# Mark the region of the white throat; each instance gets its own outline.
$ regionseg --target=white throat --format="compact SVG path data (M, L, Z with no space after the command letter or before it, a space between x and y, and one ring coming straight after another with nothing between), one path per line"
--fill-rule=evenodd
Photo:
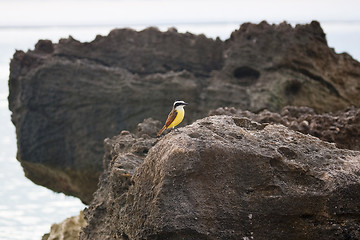
M184 105L179 105L181 106L178 106L174 109L178 111L180 110L180 111L183 110L184 110Z

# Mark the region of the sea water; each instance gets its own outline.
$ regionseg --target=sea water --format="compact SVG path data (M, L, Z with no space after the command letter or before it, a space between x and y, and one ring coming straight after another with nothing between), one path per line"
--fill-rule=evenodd
M0 27L0 153L0 228L0 240L16 239L23 240L30 239L39 240L44 233L49 232L52 223L60 222L66 218L77 214L85 207L78 199L53 192L43 187L34 184L24 176L23 170L16 158L16 143L15 128L11 122L11 113L8 109L7 99L8 91L9 63L15 50L24 50L33 49L38 39L49 39L56 43L61 38L67 38L70 34L76 39L82 41L92 41L96 35L107 35L112 28L125 26L108 25L104 26L44 27L35 26L19 27ZM334 48L337 53L346 52L360 61L360 22L326 22L321 24L326 34L329 46ZM223 40L227 39L233 30L237 29L241 23L217 23L205 24L185 24L175 25L179 32L190 32L198 34L203 33L207 36L214 38L218 37ZM160 30L165 31L174 25L158 25ZM127 26L138 30L145 29L143 25Z

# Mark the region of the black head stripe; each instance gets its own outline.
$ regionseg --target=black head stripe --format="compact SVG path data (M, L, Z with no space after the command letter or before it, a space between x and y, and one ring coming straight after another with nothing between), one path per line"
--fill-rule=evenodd
M174 104L174 108L178 107L177 106L185 105L187 104L183 101L175 101Z

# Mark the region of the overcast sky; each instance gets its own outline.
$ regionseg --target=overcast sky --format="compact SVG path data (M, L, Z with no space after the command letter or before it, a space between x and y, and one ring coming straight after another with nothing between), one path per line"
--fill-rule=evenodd
M322 22L337 21L347 22L360 21L360 1L352 0L335 1L331 0L304 0L300 1L282 0L248 0L244 1L234 0L115 0L96 1L92 0L79 0L75 1L65 0L0 0L0 27L17 26L57 26L108 25L119 24L123 25L146 24L150 25L169 24L184 24L210 22L214 23L221 22L237 23L246 21L257 22L264 20L275 23L283 21L304 23L315 19Z

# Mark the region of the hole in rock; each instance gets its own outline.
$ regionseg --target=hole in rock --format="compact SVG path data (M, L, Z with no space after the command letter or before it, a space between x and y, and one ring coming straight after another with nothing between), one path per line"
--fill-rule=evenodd
M277 150L278 152L288 159L296 159L297 157L297 153L291 149L287 147L279 147Z
M300 90L302 86L301 82L297 80L294 80L288 83L287 84L285 88L285 94L288 95L296 95Z
M245 66L241 66L243 67L239 67L234 70L233 75L236 79L236 82L241 85L244 86L248 86L254 84L260 76L260 72L252 68Z

